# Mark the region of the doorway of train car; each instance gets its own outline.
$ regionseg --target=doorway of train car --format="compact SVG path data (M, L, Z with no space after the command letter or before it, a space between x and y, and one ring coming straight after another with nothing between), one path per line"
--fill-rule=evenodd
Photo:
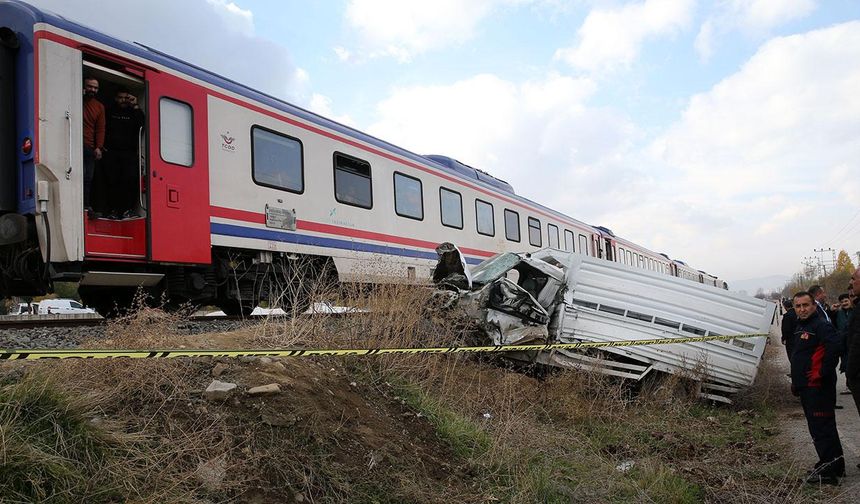
M141 182L146 166L146 119L148 103L143 71L122 61L105 56L83 53L83 80L84 156L86 164L88 155L93 165L92 177L84 177L84 204L83 213L85 233L84 247L86 256L91 259L135 261L146 259L146 230L147 205Z

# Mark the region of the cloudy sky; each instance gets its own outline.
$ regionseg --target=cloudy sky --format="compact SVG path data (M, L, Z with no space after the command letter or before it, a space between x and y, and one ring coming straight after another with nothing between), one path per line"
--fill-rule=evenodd
M128 40L145 43L422 154L446 154L509 181L520 194L590 223L609 227L620 235L730 280L794 273L817 248L846 249L856 261L860 243L860 2L854 0L440 0L158 0L138 1L32 0L36 4Z

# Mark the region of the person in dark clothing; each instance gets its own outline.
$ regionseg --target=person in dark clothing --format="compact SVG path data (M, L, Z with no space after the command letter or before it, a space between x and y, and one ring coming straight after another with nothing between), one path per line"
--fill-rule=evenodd
M836 391L836 365L840 351L840 342L832 325L819 314L815 301L808 292L799 292L793 296L795 311L797 315L797 325L794 332L795 346L791 361L792 392L800 397L807 423L819 460L807 478L805 482L837 485L845 472L843 452L837 429L835 415Z
M89 213L93 211L92 191L96 170L96 162L102 159L105 136L105 129L106 123L104 106L96 97L99 90L99 81L92 77L85 77L83 84L83 111L82 115L83 129L83 164L84 168L83 177L83 206Z
M819 313L827 322L832 324L832 320L826 304L826 299L827 297L825 289L819 285L813 285L807 291L813 298L819 312Z
M136 97L125 88L121 88L116 92L114 104L107 111L104 165L104 173L107 186L113 189L108 193L107 210L115 217L130 217L136 208L139 191L139 146L140 130L145 122L144 115L137 103Z
M847 359L845 375L848 387L851 391L854 401L859 413L860 413L860 315L858 315L859 310L855 308L852 312L848 325L846 329ZM860 291L860 267L854 271L851 280L851 285L855 293Z
M834 312L832 319L838 335L842 342L843 350L839 368L840 372L844 373L847 367L847 331L848 325L853 308L850 300L848 294L841 294L839 297L839 309Z
M781 342L785 347L789 362L791 361L793 349L794 349L794 333L797 322L796 313L793 306L788 308L783 316L781 323Z
M837 331L845 331L848 326L848 322L850 318L853 308L852 304L847 293L839 295L839 309L835 312L834 321L834 325Z

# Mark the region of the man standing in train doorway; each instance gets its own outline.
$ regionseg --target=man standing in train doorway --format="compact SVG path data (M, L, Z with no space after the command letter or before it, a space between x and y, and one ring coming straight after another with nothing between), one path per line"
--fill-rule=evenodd
M88 213L92 213L93 208L92 195L92 189L97 161L101 160L103 153L106 123L104 106L96 97L99 90L99 81L93 77L85 77L83 84L83 148L84 182L83 206Z
M842 349L834 327L820 315L815 301L810 293L803 291L792 296L797 319L794 338L795 347L791 361L792 392L800 397L807 423L819 460L806 478L806 483L838 485L839 479L845 475L845 465L842 448L837 429L835 415L836 393L836 365Z
M144 115L137 102L137 98L127 88L118 88L114 101L107 114L107 122L103 173L106 185L109 189L107 193L107 211L110 218L129 218L135 216L140 184L139 172L140 154L140 130L144 124Z

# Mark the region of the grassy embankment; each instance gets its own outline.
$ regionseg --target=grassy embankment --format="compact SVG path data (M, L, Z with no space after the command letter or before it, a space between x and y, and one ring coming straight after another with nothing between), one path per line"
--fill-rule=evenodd
M266 361L262 360L70 361L4 365L0 396L0 502L596 502L802 502L833 499L836 490L803 488L797 481L802 469L791 467L776 434L774 407L784 396L776 371L765 365L756 385L733 406L713 406L679 394L689 383L679 379L655 381L634 392L623 382L598 374L566 371L539 378L498 365L500 361L454 355ZM361 317L273 320L224 335L182 336L182 318L147 309L110 325L108 341L92 343L99 347L244 346L416 346L462 342L470 336L455 315L430 315L422 308L430 304L426 290L394 287L361 294L350 300L372 310ZM221 380L238 383L240 390L267 383L280 383L282 393L254 398L242 392L222 404L204 401L200 395L220 363Z

